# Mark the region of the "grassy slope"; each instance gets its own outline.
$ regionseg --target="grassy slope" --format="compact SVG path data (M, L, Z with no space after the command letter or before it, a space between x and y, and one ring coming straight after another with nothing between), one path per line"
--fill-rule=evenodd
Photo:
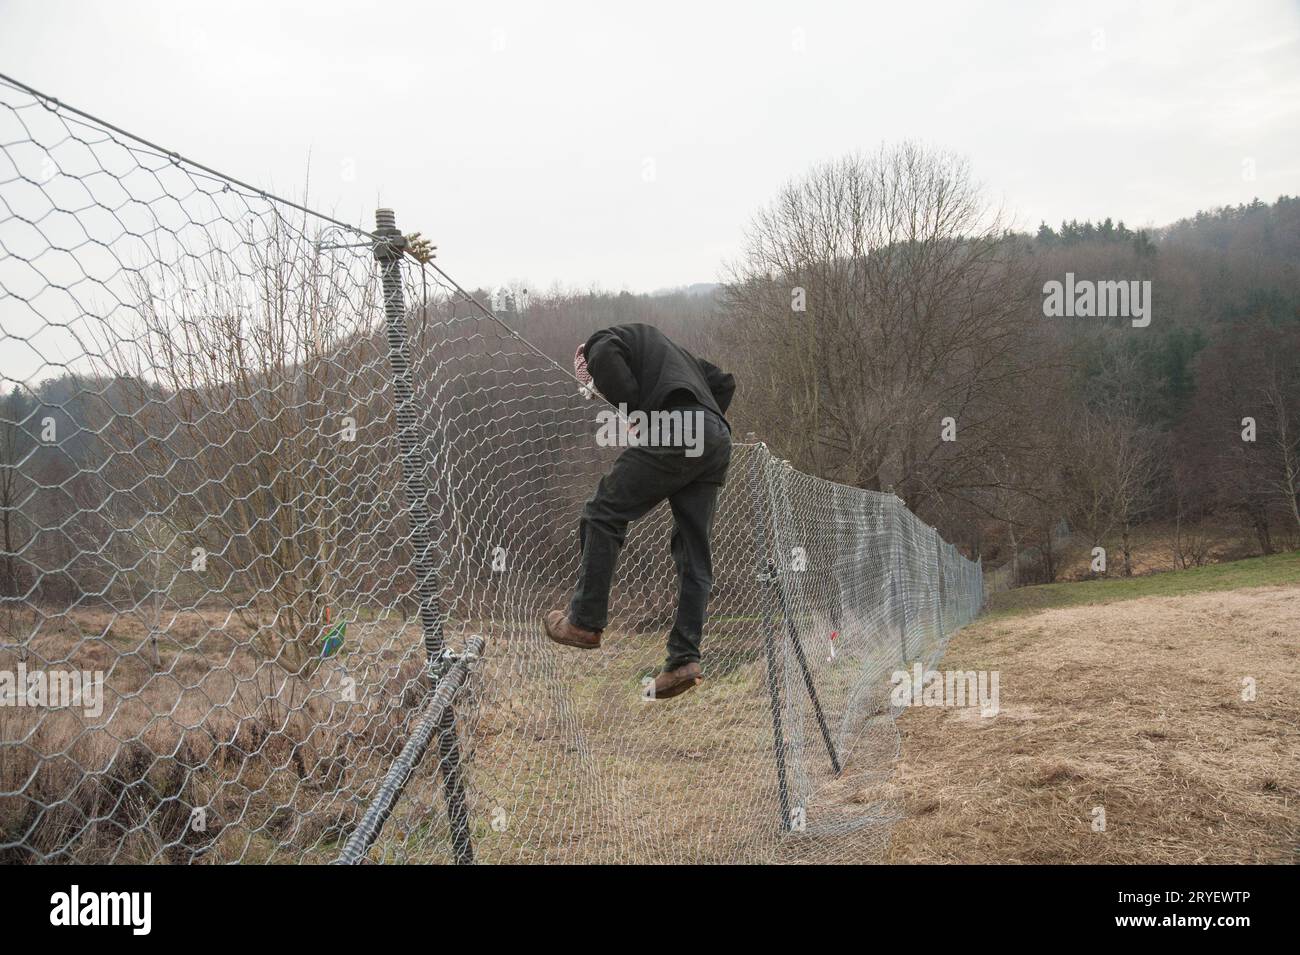
M1105 604L1143 597L1177 596L1199 592L1222 591L1251 587L1300 583L1300 550L1288 553L1242 560L1179 571L1127 578L1111 578L1089 581L1030 586L994 594L988 601L986 617L998 617L1046 609Z
M940 667L962 670L998 670L1002 676L1000 712L994 719L955 707L911 708L899 718L903 739L897 779L906 815L895 830L889 856L892 862L1041 863L1295 862L1300 838L1300 655L1294 637L1300 630L1300 552L1145 577L1031 587L995 596L987 613L956 635ZM1243 697L1244 676L1257 679L1257 698ZM1092 829L1097 806L1105 809L1105 832Z

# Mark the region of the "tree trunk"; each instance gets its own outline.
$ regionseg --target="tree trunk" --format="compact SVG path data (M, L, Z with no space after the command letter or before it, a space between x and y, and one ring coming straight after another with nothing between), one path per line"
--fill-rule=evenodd
M19 591L18 582L17 582L11 531L11 510L6 501L6 505L3 509L3 521L5 564L5 578L3 582L3 596L17 596Z
M1044 566L1047 583L1054 583L1056 579L1056 564L1054 550L1053 528L1049 525L1045 537L1045 542L1043 546Z
M1257 511L1254 517L1254 526L1263 556L1268 556L1274 554L1269 524L1267 517L1262 511Z

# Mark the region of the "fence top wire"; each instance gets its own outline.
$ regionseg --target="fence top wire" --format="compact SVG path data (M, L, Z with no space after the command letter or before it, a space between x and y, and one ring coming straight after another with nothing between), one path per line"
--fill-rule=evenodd
M0 81L12 88L27 93L40 101L51 111L63 114L73 114L72 122L109 131L133 141L157 158L169 160L178 165L183 165L208 178L247 190L253 196L291 208L371 240L379 240L378 236L363 228L334 218L304 205L277 195L186 157L177 151L171 150L71 105L0 72Z
M340 220L303 204L276 194L192 159L65 102L1 72L0 83L29 94L53 112L73 115L69 121L93 128L97 127L126 138L138 144L138 150L186 167L195 174L245 190L252 196L293 209L352 233L359 238L372 242L388 242L389 238L357 225ZM422 261L410 253L403 243L402 250L412 262L437 275L462 298L540 357L554 365L556 369L577 381L572 372L546 354L501 319L439 266L430 261Z

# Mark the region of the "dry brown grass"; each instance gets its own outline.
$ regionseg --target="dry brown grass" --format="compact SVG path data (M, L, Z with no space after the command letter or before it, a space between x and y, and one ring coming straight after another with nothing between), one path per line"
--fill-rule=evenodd
M291 862L331 860L403 743L418 706L420 645L413 627L388 620L350 629L346 654L295 680L248 653L249 633L219 611L190 613L168 629L155 666L146 630L130 617L86 609L50 620L28 644L29 665L108 671L106 712L96 719L74 710L0 708L0 794L0 862ZM867 721L845 776L834 780L804 704L797 722L786 722L793 788L804 776L810 832L793 837L781 834L768 697L756 621L741 617L715 628L704 688L666 704L644 701L640 682L663 657L662 633L611 632L601 654L581 654L552 646L535 626L474 624L491 638L469 697L459 702L476 852L484 862L592 862L855 861L879 857L896 808L879 785L896 752L897 737L887 713ZM432 761L426 757L371 855L373 860L432 863L450 859L446 819ZM856 671L845 651L820 686L833 726L847 704L842 678ZM337 677L343 669L359 683L356 703L340 701ZM200 833L188 825L195 806L208 811L210 826ZM504 830L491 826L498 809L509 818Z
M791 753L790 772L798 767L812 775L814 796L807 808L809 832L789 837L780 831L771 723L763 665L745 639L716 633L703 687L669 702L644 701L639 682L663 657L663 635L608 632L601 652L586 654L555 648L530 629L499 636L483 663L475 720L467 733L473 741L471 778L476 851L480 861L518 863L666 863L857 861L882 853L888 824L871 822L881 808L865 795L896 754L897 736L888 717L861 732L849 773L827 790L827 760L810 725L804 728L807 766ZM419 847L411 837L428 819L401 807L374 857L417 862L446 861L446 849L436 836ZM413 805L437 804L421 783ZM486 823L499 811L509 824L497 832ZM740 625L747 636L755 624Z
M942 668L1001 671L1001 713L986 720L974 710L920 708L908 710L898 721L904 739L898 781L908 817L895 830L889 858L897 862L1026 863L1223 863L1296 862L1300 830L1300 587L1290 586L1132 600L979 621L955 636ZM1242 701L1242 679L1256 679L1256 701ZM1104 807L1106 831L1092 832L1092 812Z
M330 858L337 840L350 830L378 779L403 742L421 681L416 641L394 621L351 628L347 652L298 678L248 653L249 633L221 611L189 612L166 633L155 665L146 630L130 617L89 609L50 618L26 645L28 668L105 671L105 711L97 718L77 709L0 707L0 794L0 863L44 861L123 862L311 861ZM356 681L355 701L343 697L340 679L345 674ZM0 655L0 666L12 670L19 656L13 649ZM202 830L192 824L196 808L205 814Z
M1033 862L1198 862L1294 861L1300 823L1300 587L1285 585L988 617L956 635L942 668L1001 671L1001 714L989 720L970 710L912 709L900 718L907 742L895 764L896 726L886 711L866 720L844 776L830 777L811 726L804 726L804 768L813 773L807 834L780 835L762 661L753 654L753 621L739 620L717 634L706 686L670 704L642 702L638 683L663 653L658 634L615 634L602 654L565 654L527 627L494 633L472 700L463 703L475 843L482 861L873 861L885 857L885 837L902 810L887 857L894 861ZM350 634L348 666L372 692L342 709L326 669L269 693L253 658L231 650L248 640L223 619L194 616L170 634L156 672L138 631L85 614L43 632L28 648L35 659L112 671L111 717L91 721L75 712L0 711L0 791L23 793L0 801L0 836L28 847L6 853L7 861L69 858L98 861L322 861L331 857L405 737L417 699L390 690L417 683L419 645L413 630L391 620ZM447 861L445 817L427 760L387 827L373 858L418 862ZM185 830L191 806L208 806L215 824L206 834ZM1256 678L1257 700L1241 700L1241 679ZM1106 832L1089 828L1097 805L1106 809ZM502 832L489 825L499 807L510 821ZM824 683L833 713L845 706Z
M601 653L582 654L549 647L533 632L515 632L496 644L492 657L484 660L484 695L476 733L473 776L480 818L500 807L509 814L510 826L503 832L483 831L477 847L485 862L611 862L682 855L725 858L756 837L773 813L750 816L752 804L776 805L759 794L771 787L770 773L754 772L753 756L763 748L762 699L749 671L709 682L709 694L696 691L668 704L644 701L638 683L662 655L661 642L633 634L609 634ZM718 821L734 815L733 825L718 827Z

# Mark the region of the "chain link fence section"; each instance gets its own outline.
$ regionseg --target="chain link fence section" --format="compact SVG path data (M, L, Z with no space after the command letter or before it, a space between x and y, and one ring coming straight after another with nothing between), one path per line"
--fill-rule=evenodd
M0 497L4 554L1 670L42 680L83 673L103 691L99 706L66 699L29 707L23 692L0 709L0 857L7 861L151 862L324 860L352 827L405 737L424 687L424 655L416 622L410 539L402 494L379 281L370 238L197 168L31 93L0 85L0 319L3 380Z
M448 862L462 857L446 807L445 769L460 777L474 859L489 862L861 861L880 853L898 809L888 776L898 745L890 673L940 658L947 638L980 611L982 572L891 496L838 485L795 471L758 443L738 443L715 521L715 587L704 643L706 684L676 701L652 702L645 692L672 621L676 584L666 506L633 527L620 562L605 647L591 654L554 647L540 631L543 612L566 604L577 571L576 517L619 450L596 444L598 402L583 401L570 374L481 307L432 262L398 261L399 325L387 322L376 236L223 177L14 84L0 81L0 601L0 672L16 677L0 714L0 862L330 862L362 826L367 862ZM412 772L402 763L427 743L438 648L478 647L485 647L451 704L457 720ZM394 387L394 348L408 365L409 401ZM51 691L74 674L91 676L72 698ZM39 704L15 680L36 674L46 682Z

